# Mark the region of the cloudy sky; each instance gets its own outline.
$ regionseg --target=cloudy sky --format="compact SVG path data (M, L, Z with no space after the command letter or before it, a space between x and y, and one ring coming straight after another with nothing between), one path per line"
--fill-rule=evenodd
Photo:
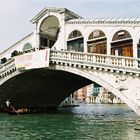
M140 0L0 0L0 52L1 52L5 49L11 46L19 40L28 34L32 32L32 25L29 21L40 11L45 7L56 7L67 8L85 18L106 17L140 17Z

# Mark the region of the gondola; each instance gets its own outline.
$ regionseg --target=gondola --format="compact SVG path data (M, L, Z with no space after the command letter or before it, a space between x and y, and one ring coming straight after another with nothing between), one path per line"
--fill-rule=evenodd
M12 115L20 115L20 113L14 110L6 109L5 108L5 112Z
M29 113L29 110L25 109L19 109L17 110L12 106L11 105L4 109L4 110L6 113L14 115L19 115L27 113Z

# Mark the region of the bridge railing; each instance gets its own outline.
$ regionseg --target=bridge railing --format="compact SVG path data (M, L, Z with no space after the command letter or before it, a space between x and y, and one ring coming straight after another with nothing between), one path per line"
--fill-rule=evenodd
M85 65L87 64L92 65L96 65L108 67L119 68L126 68L132 70L140 71L140 59L128 57L115 56L111 55L95 54L91 53L75 52L65 51L51 50L50 53L50 59L53 60L68 62L68 61L70 62L79 63ZM16 59L12 58L4 64L0 65L0 74L6 71L10 68L15 66L15 60Z
M111 66L124 68L135 69L139 69L140 59L128 57L116 56L109 55L97 54L89 53L75 52L65 51L51 50L51 51L50 55L51 54L50 58L60 60L71 61L83 63L97 64L107 66Z

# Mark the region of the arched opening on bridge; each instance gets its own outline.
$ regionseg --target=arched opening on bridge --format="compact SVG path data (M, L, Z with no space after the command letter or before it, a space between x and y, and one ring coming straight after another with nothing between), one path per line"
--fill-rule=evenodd
M88 85L92 83L92 81L88 79L78 75L71 73L59 70L46 69L42 68L44 69L35 69L21 73L10 79L2 85L0 85L4 88L0 88L0 103L4 105L5 104L5 100L8 99L12 102L12 105L16 108L36 108L45 107L47 108L52 107L56 107L67 97L75 91L80 88L84 85ZM8 94L11 92L13 94ZM33 81L37 81L38 82L33 82ZM14 90L14 92L10 91ZM19 87L17 88L14 87Z
M19 54L17 50L15 50L11 53L11 57L17 56Z
M32 49L32 44L30 43L26 43L23 48L23 52L24 52L28 51Z
M84 47L83 42L84 41L83 38L82 33L80 31L76 30L75 30L71 32L68 38L67 45L67 49L68 51L72 51L83 52L84 51Z
M58 18L54 16L50 16L45 19L43 21L40 27L39 36L40 34L40 44L39 49L52 48L52 47L55 43L57 40L58 35L59 31L59 26L60 26Z
M79 102L94 103L98 103L103 104L101 103L105 104L104 103L110 104L117 103L121 104L119 103L124 103L120 98L115 95L107 89L98 84L94 82L93 83L89 85L85 85L81 88L74 92L74 95L73 95L76 101L77 100Z
M5 57L3 57L0 61L1 64L3 64L7 62L7 58Z
M96 30L94 31L90 34L88 38L87 45L88 49L87 49L89 53L92 53L105 54L107 53L107 39L103 31L99 30Z
M102 100L101 99L99 95L100 95L100 90L102 87L98 84L93 82L92 84L88 85L84 84L83 87L74 92L74 96L75 100L77 100L79 102L94 103L101 103Z
M116 32L113 37L112 39L111 46L111 55L120 56L134 57L133 56L133 41L131 36L129 32L125 30L121 30L117 32Z

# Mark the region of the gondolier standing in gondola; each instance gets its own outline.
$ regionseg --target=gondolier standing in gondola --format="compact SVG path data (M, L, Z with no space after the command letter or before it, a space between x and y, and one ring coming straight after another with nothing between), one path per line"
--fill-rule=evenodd
M9 100L8 100L4 103L6 103L6 107L5 111L10 114L15 114L20 115L15 109L12 105L9 104L11 104Z
M4 103L6 103L6 107L9 108L10 106L10 101L8 100Z

